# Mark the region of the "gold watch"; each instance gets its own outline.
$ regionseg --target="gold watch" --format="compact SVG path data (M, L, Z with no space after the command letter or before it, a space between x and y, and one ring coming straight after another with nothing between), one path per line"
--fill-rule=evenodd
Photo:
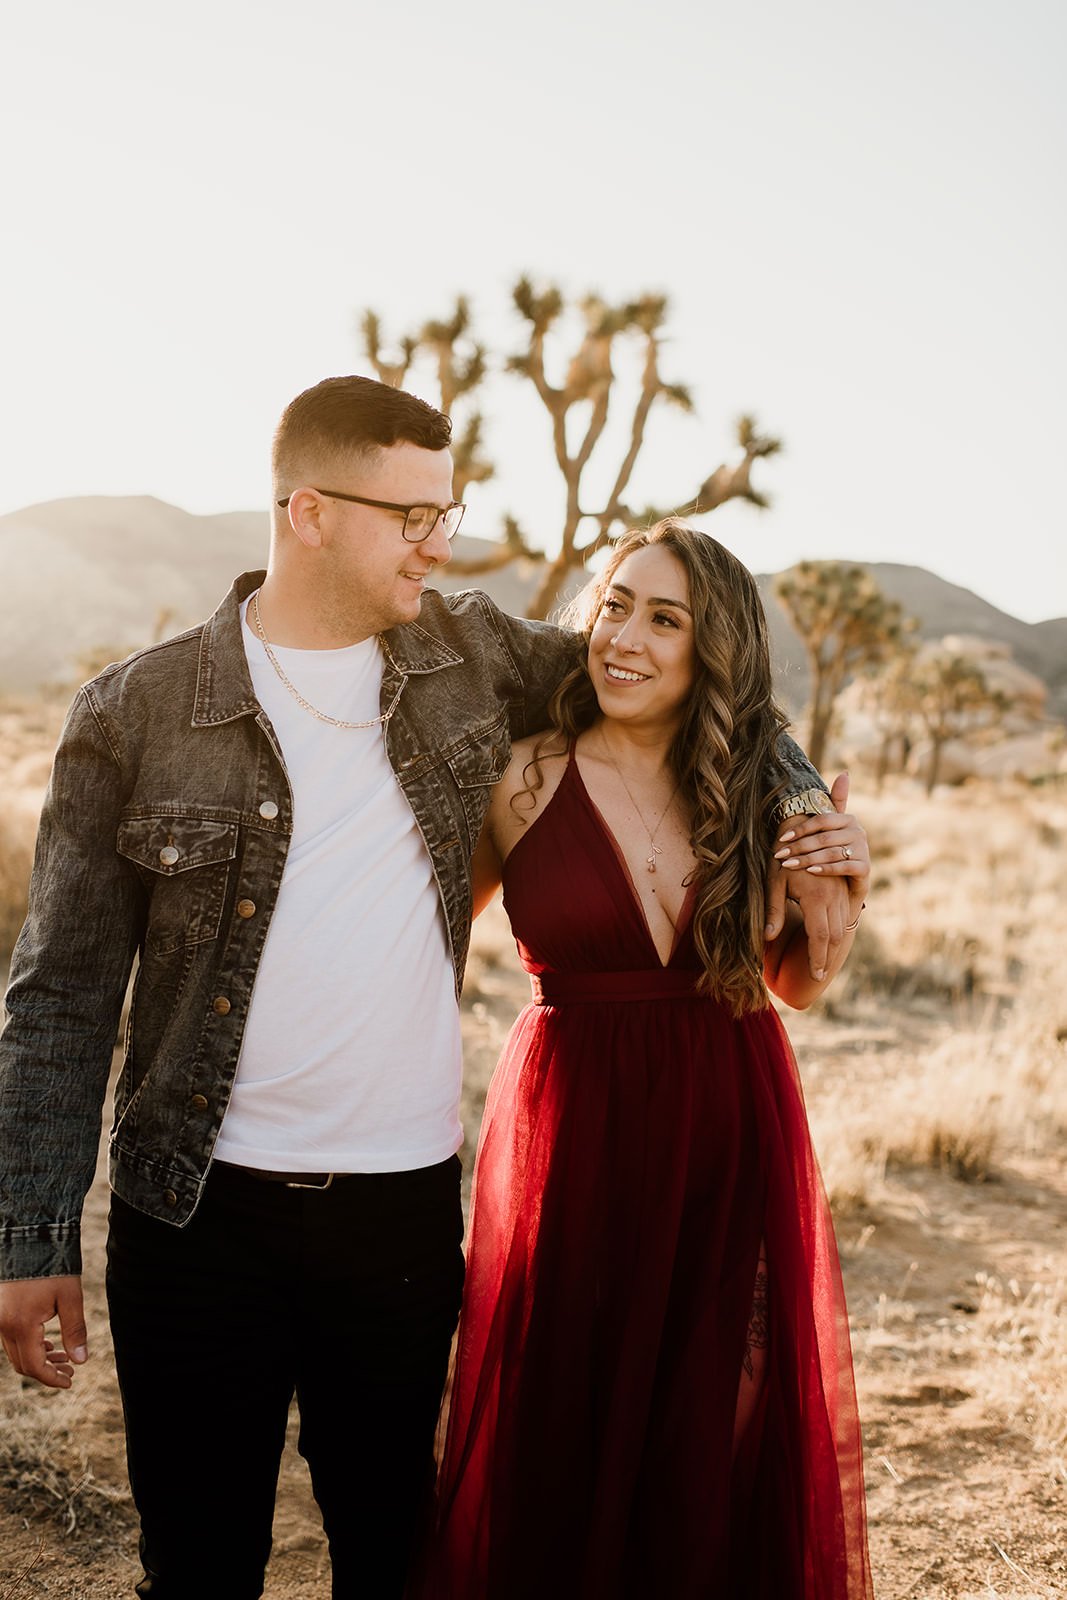
M813 787L788 796L778 803L775 813L777 822L781 822L790 817L801 815L811 815L834 812L835 808L829 794L824 790Z

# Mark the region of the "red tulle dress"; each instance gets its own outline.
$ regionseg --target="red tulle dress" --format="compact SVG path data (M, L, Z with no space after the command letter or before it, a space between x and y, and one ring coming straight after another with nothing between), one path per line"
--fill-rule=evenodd
M832 1226L814 1157L795 1062L776 1013L770 1008L739 1019L693 991L699 965L685 911L669 961L662 966L618 847L590 798L572 756L557 792L508 857L504 872L505 903L535 995L511 1031L491 1085L477 1159L465 1293L434 1532L417 1592L444 1600L867 1600L870 1594L860 1440L845 1306ZM766 1366L754 1414L735 1448L735 1421L761 1253L766 1257Z

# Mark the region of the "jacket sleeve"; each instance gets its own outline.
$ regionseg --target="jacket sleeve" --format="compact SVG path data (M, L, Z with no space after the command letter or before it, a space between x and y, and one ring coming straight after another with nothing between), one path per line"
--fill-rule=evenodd
M791 736L783 733L779 736L776 749L777 770L768 771L768 791L774 795L776 809L784 799L814 789L828 795L828 788L801 748Z
M123 785L119 759L85 688L81 690L71 706L60 740L39 826L26 921L13 953L7 1002L8 1020L0 1041L0 1278L29 1278L81 1272L79 1215L95 1170L106 1086L126 987L143 926L144 895L134 869L114 850Z
M479 599L522 687L520 697L511 704L511 736L518 738L539 732L548 726L548 704L556 688L582 655L583 641L577 634L545 622L515 617L503 611L484 593L479 592Z

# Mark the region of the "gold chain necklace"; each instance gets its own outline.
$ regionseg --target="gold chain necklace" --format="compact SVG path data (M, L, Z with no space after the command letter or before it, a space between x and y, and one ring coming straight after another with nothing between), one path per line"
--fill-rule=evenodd
M323 713L310 704L295 687L282 668L266 636L260 617L257 589L253 595L251 602L256 629L265 651L277 675L299 705L320 721L339 728L348 730L365 729L389 723L399 701L404 685L403 680L387 711L368 721L348 721Z
M601 726L600 730L602 744L609 760L620 780L649 838L650 854L645 858L647 871L654 874L657 870L656 861L663 848L655 844L655 837L672 807L680 788L680 782L676 784L667 803L654 828L650 829L611 751Z

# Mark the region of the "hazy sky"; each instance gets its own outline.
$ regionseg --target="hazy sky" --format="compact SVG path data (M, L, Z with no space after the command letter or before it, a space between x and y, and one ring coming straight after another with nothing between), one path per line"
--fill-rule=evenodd
M0 512L63 495L149 493L200 512L266 506L268 435L284 403L327 373L366 369L355 332L358 311L372 305L396 334L470 295L480 329L500 352L520 344L509 288L520 273L621 299L655 288L672 299L662 370L694 389L697 416L658 415L633 489L635 501L685 498L729 450L735 416L748 408L787 445L758 475L774 509L728 506L705 524L759 571L809 556L919 563L1030 620L1067 613L1063 468L1067 238L1063 202L1067 8L1053 0L894 0L881 4L772 0L748 8L711 0L427 4L191 0L166 12L141 0L40 0L2 12L3 100ZM499 376L490 393L498 485L471 493L465 532L491 536L505 507L550 541L561 501L545 417L515 378Z

